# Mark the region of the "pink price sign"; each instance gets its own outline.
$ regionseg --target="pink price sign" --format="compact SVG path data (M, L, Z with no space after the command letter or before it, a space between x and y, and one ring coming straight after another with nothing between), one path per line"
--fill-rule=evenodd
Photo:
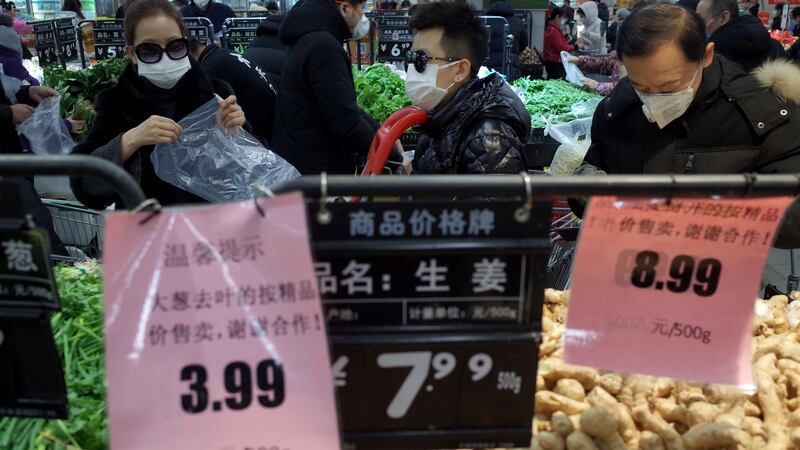
M787 197L731 200L679 199L669 203L659 200L621 199L613 197L593 197L579 242L565 337L565 362L621 372L646 374L703 382L752 386L751 357L751 333L754 303L766 257L783 214L793 199Z
M114 450L133 449L295 450L340 448L329 352L312 265L303 200L299 193L276 198L230 204L166 210L142 224L147 213L113 213L106 222L105 285L106 341L111 446Z

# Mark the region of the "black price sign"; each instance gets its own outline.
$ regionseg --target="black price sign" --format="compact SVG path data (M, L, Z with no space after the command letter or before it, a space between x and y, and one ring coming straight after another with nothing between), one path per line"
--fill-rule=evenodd
M98 61L124 57L126 42L124 32L124 22L120 20L112 21L98 21L94 22L93 30L95 41L95 57Z
M686 293L690 290L700 297L709 297L714 295L718 288L723 265L719 260L712 258L699 259L688 255L679 255L669 260L668 279L659 279L657 268L661 259L658 253L653 251L640 251L635 258L635 265L630 276L631 284L638 288L647 289L666 290L677 294Z
M47 232L40 228L36 228L29 230L0 230L0 308L7 308L44 309L55 310L59 309L59 301L50 261L50 247Z
M345 448L372 448L395 449L426 448L507 448L529 446L531 434L530 421L533 414L538 348L534 335L521 333L497 338L490 336L451 336L344 338L338 343L334 338L333 371L342 424L345 431ZM374 440L382 434L384 438L377 447ZM392 435L393 430L405 433Z
M405 61L406 55L410 50L413 43L407 41L403 42L399 41L381 41L379 45L379 51L378 55L379 59L386 61L392 60Z
M256 28L237 28L228 30L227 35L227 40L229 47L241 45L248 46L256 37Z
M56 29L53 21L34 23L34 34L36 41L35 47L39 58L39 64L44 67L59 63L56 41Z
M253 405L265 408L277 408L284 402L286 395L284 369L280 362L270 359L265 359L254 366L242 361L235 361L227 364L221 374L225 391L229 396L215 400L210 400L209 390L207 386L209 379L209 373L205 366L198 364L185 365L180 372L180 380L187 383L188 393L181 395L180 402L182 408L186 413L193 414L208 412L219 412L224 408L235 411L245 410Z

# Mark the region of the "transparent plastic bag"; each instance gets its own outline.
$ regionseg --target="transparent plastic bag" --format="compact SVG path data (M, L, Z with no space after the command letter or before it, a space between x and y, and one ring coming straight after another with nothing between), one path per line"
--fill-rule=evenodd
M579 86L583 86L582 78L583 79L584 75L582 72L575 64L568 62L569 53L562 51L560 54L562 63L565 69L566 73L566 80L575 85Z
M549 168L549 173L556 175L572 175L581 164L591 144L591 130L592 118L590 117L564 123L554 124L549 122L545 130L545 134L552 137L561 144L555 154L552 162Z
M604 99L601 98L594 99L588 100L574 104L571 108L571 111L574 116L579 119L584 118L589 118L593 117L595 111L600 102Z
M17 131L26 137L30 143L31 149L34 153L44 155L60 155L70 153L76 144L60 115L60 96L43 99L34 110L32 116L16 127Z
M179 122L183 131L177 143L157 145L150 156L156 173L163 180L212 202L221 202L241 200L252 198L255 188L266 189L272 184L297 178L301 175L295 168L275 153L265 148L255 137L241 129L233 135L227 135L225 130L218 124L219 97L215 97Z

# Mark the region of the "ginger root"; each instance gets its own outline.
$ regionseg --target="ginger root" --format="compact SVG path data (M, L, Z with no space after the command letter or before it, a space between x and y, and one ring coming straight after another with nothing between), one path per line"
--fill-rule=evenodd
M535 437L534 444L534 450L565 450L566 446L565 439L557 433L549 432L541 432Z
M572 379L559 379L553 391L558 394L577 401L582 402L586 400L586 395L582 384L576 380Z
M702 450L721 447L725 447L739 444L740 440L736 428L728 424L711 424L707 423L693 428L686 433L683 437L684 443L687 450Z
M567 450L599 450L597 446L589 435L581 431L575 431L569 435L566 440L566 446Z
M581 414L581 430L601 442L600 447L609 450L628 450L627 446L620 435L617 430L617 423L611 413L601 408L591 408Z
M562 437L566 438L575 431L574 425L570 418L564 413L560 411L558 411L553 414L551 421L553 430L562 436Z
M568 415L580 414L589 409L589 405L584 402L579 402L564 396L548 391L540 391L535 394L535 409L537 414L551 415L557 411L561 411Z
M650 431L646 431L642 433L640 445L640 450L665 450L664 444L662 440L658 435Z

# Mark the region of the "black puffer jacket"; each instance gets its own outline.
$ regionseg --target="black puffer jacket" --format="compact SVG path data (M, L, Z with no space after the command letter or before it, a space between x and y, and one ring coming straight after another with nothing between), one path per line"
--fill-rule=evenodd
M282 15L274 15L269 17L259 25L257 32L257 36L248 46L243 56L263 69L276 86L276 89L280 87L282 81L281 72L286 56L288 50L287 46L280 42L279 35L280 26L286 17Z
M520 99L498 75L494 74L484 79L477 79L464 86L441 111L434 111L426 124L418 128L421 134L413 163L415 174L480 174L501 173L516 174L527 169L527 163L523 146L530 134L530 116Z
M508 75L512 80L517 78L522 74L519 68L518 57L519 53L529 45L528 40L528 33L521 19L515 16L514 9L504 1L494 1L487 13L488 16L496 16L503 17L509 22L510 28L510 34L514 36L514 41L511 48L511 63ZM502 27L492 27L491 32L488 67L500 71L502 70L503 62L503 52L505 45L505 38Z
M350 60L343 47L343 42L353 36L340 12L331 0L303 0L292 9L281 27L280 33L281 41L290 47L283 69L283 82L279 90L274 131L274 150L304 175L326 172L333 174L355 174L357 155L366 155L378 126L374 121L370 121L357 105Z
M688 111L663 129L645 119L641 103L627 78L623 79L609 96L597 107L592 124L592 144L578 173L596 173L596 168L611 174L683 174L800 173L800 82L800 69L787 61L769 62L754 75L743 72L739 67L722 57L716 57L711 65L704 70L702 82ZM795 204L784 223L775 245L784 248L800 247L800 204Z
M163 181L156 176L150 157L155 146L140 147L126 162L122 161L121 140L124 133L138 126L152 115L159 115L179 121L213 98L215 94L223 98L235 94L229 84L222 81L211 80L197 63L192 61L192 67L172 90L159 89L138 75L134 65L130 63L123 73L117 85L100 93L95 103L96 116L89 134L72 152L79 154L86 154L103 158L121 166L138 181L147 197L157 199L163 205L206 202L199 197ZM72 190L78 200L90 208L102 209L118 201L116 194L104 184L95 180L72 178L71 183Z
M719 54L740 65L744 70L749 72L769 59L774 59L785 56L783 49L778 43L771 38L767 29L757 17L746 15L736 17L718 29L710 36L709 41L715 44L715 51Z
M252 63L242 56L231 51L214 46L207 46L198 59L198 63L211 78L225 81L232 87L251 127L254 135L266 142L272 142L273 125L277 92L271 81L260 67Z

